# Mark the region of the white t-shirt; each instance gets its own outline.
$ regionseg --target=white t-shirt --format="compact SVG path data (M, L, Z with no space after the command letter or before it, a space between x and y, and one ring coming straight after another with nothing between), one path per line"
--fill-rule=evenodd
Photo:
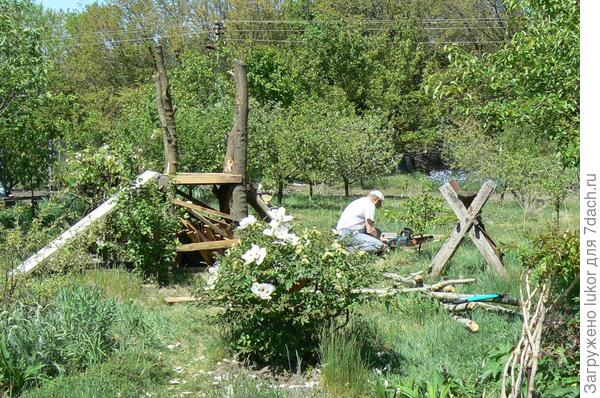
M375 214L376 208L372 200L367 197L362 197L351 202L342 213L338 222L336 228L339 231L343 229L350 229L354 231L359 231L364 232L366 227L366 220L370 220L375 221Z

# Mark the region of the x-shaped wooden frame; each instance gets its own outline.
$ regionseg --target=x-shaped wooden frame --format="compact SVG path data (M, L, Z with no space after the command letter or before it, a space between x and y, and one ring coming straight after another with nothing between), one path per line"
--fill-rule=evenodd
M477 217L497 186L493 181L486 181L483 185L470 205L467 209L455 191L449 183L444 184L440 189L442 194L458 218L459 222L452 232L448 239L433 259L430 268L430 275L435 278L441 273L448 262L452 257L467 233L489 265L491 265L501 276L506 276L506 271L494 245L477 221Z

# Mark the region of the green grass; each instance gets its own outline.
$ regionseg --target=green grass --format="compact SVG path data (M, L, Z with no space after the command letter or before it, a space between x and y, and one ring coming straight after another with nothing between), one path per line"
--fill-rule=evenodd
M385 299L376 298L356 309L353 317L354 327L342 332L326 335L321 344L322 367L319 387L299 388L310 379L314 370L308 369L303 375L253 371L248 365L231 362L232 357L225 347L219 331L207 323L205 310L193 305L164 306L163 296L190 295L202 276L183 272L176 278L177 282L167 287L145 284L141 277L123 270L98 269L68 274L32 277L21 285L24 293L14 297L30 301L36 299L51 300L62 286L70 284L98 286L117 304L117 321L114 331L117 346L107 359L83 372L45 382L40 388L29 390L26 397L134 397L147 395L156 397L191 396L222 397L312 397L373 396L376 383L386 380L393 385L428 382L428 375L438 372L459 379L474 379L481 373L489 352L499 345L514 342L521 330L520 318L475 310L471 316L480 326L480 332L472 333L453 320L438 303L418 295L402 295ZM518 287L522 269L517 251L528 244L527 237L554 221L552 209L547 207L525 217L521 208L509 199L501 201L495 197L484 207L483 218L487 230L504 252L509 278L505 280L491 271L472 243L465 240L444 271L443 278L475 277L477 283L458 287L463 292L519 294ZM295 229L314 228L328 230L334 227L341 212L352 198L344 198L342 187L316 191L316 195L310 201L307 187L295 190L284 198L284 205L295 218ZM394 215L403 210L404 197L428 193L438 196L436 187L419 175L402 175L371 182L363 188L353 187L351 194L361 195L373 188L382 189L387 198L382 210L391 209L387 214L379 210L377 225L385 231L399 231L406 226ZM406 274L416 271L427 271L432 258L444 242L427 243L421 252L398 250L383 258L374 257L372 266L378 270ZM578 200L573 196L565 204L560 218L563 228L578 229ZM454 221L431 228L428 232L447 235L453 227ZM390 282L382 278L378 286L390 286Z

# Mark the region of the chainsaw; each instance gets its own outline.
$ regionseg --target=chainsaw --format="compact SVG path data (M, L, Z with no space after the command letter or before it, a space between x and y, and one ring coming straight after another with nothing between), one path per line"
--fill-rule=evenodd
M414 247L418 246L419 250L420 250L423 243L430 240L433 240L434 236L430 234L415 234L411 228L405 228L399 233L382 233L381 238L385 239L390 249L395 249L399 247Z

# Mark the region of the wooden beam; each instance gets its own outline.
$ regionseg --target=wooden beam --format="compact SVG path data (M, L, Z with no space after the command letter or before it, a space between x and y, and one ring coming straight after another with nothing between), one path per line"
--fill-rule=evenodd
M187 194L180 189L176 188L176 193L181 196L185 198L188 201L192 202L192 203L211 210L215 210L216 212L216 209L200 200L194 197L190 194Z
M167 297L165 298L165 302L169 305L177 304L180 303L184 303L197 302L201 300L200 298L196 297L189 296L185 296L183 297Z
M228 214L220 212L216 210L212 210L201 206L190 203L185 202L177 199L173 199L172 202L173 204L181 206L190 209L221 217L230 220L235 221L233 217Z
M195 214L195 216L207 226L215 232L222 236L221 237L226 239L230 238L229 234L214 224L208 219L204 217L199 214ZM189 209L192 211L194 210Z
M242 184L242 176L237 174L221 173L177 173L171 178L171 182L176 185L206 185L229 184Z
M239 239L233 239L231 240L226 240L207 242L203 242L187 244L181 245L176 248L177 252L201 251L202 250L211 250L224 249L232 247L239 243Z
M60 235L54 240L46 246L30 257L16 268L8 274L11 275L18 273L25 273L30 271L36 267L42 262L48 258L96 221L100 220L110 213L116 205L122 193L118 192L89 214L83 218ZM133 188L137 188L157 179L160 174L153 171L146 171L137 178Z

